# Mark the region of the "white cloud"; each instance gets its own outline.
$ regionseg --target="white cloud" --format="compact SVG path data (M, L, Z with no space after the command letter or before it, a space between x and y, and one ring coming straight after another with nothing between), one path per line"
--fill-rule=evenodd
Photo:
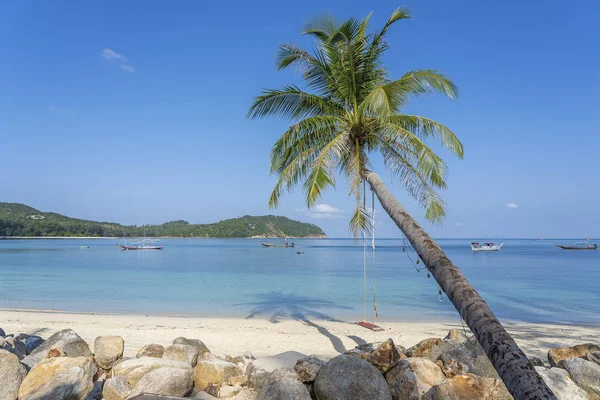
M70 110L61 108L54 106L49 106L48 109L50 112L63 113L67 113L71 115L74 115L74 112Z
M101 53L104 58L111 60L116 60L123 63L127 60L125 56L114 51L112 49L106 48L107 49L103 49Z
M295 210L305 213L308 217L318 219L345 218L342 214L344 210L329 205L321 203L315 205L309 209L305 208Z
M317 213L333 213L338 214L343 212L343 210L338 208L336 208L327 204L316 204L311 210Z
M507 208L512 209L517 209L518 207L519 206L515 203L507 203L506 206Z
M120 68L128 72L135 72L135 70L133 66L127 65L121 65Z
M464 223L460 222L455 222L454 225L455 227L460 228L464 227L465 225Z

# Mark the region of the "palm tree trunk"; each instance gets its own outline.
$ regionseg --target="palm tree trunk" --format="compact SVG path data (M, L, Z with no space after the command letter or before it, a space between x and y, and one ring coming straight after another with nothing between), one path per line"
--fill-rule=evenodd
M404 233L419 256L476 337L509 391L515 399L557 399L531 364L526 356L503 327L487 304L459 270L436 243L407 212L391 193L377 175L369 171L364 171L363 176L376 194L382 206L399 228Z

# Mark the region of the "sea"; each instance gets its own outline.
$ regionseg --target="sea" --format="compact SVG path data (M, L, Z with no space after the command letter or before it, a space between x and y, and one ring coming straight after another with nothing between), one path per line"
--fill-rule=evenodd
M449 320L457 323L461 320L455 309L423 267L416 254L402 239L377 239L375 252L350 239L294 239L295 248L264 248L259 242L284 243L276 239L163 239L164 251L124 251L117 246L125 242L121 239L25 239L21 240L0 240L0 308L18 308L77 312L265 318L275 322L284 319L321 319L351 321L357 320L410 321ZM471 252L469 239L438 239L439 244L501 320L546 323L600 324L600 251L567 251L556 248L557 243L576 243L573 239L550 240L496 239L496 243L505 243L499 252Z

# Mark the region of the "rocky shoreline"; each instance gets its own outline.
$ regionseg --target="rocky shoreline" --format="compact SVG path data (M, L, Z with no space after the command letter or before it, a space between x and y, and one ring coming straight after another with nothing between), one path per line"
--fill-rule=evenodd
M196 399L285 400L381 399L385 400L490 399L512 399L490 362L477 342L460 331L452 329L445 338L428 338L407 349L394 343L392 339L379 343L363 344L329 360L325 360L292 352L257 360L248 352L237 355L214 355L201 340L182 337L175 338L172 345L149 344L139 349L135 358L123 357L125 342L121 336L98 336L91 347L72 329L57 331L45 340L41 336L22 334L6 334L0 327L0 400L76 399L87 400L126 400L145 393ZM532 363L559 400L600 400L600 345L588 343L570 347L549 349L547 362L532 357Z

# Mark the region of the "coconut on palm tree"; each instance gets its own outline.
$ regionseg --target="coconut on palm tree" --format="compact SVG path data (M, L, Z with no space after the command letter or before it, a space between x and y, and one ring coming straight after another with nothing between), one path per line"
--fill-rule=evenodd
M479 341L514 398L555 398L527 358L496 318L488 306L453 263L391 194L382 181L371 169L371 157L380 153L390 174L402 183L410 195L424 207L427 220L436 222L446 217L445 204L436 191L446 187L447 165L425 142L430 139L437 140L459 158L463 158L463 145L449 128L433 120L421 116L404 114L403 110L412 97L440 93L454 100L458 90L449 78L437 71L428 69L411 71L396 79L391 78L383 63L383 57L388 47L385 39L390 27L396 22L411 17L405 8L395 10L380 32L368 32L369 17L362 20L352 18L340 24L330 17L318 16L307 23L302 33L316 38L316 47L311 53L291 44L280 45L277 57L279 69L293 68L300 73L306 85L306 90L293 85L278 89L266 90L256 98L248 113L249 118L276 116L290 119L294 123L276 142L271 153L271 170L279 178L269 200L270 207L277 207L283 193L302 183L308 207L314 206L325 190L335 185L338 173L348 178L350 194L356 199L356 208L349 224L356 237L369 226L370 221L363 202L362 182L368 182L386 211L406 236L429 270Z

